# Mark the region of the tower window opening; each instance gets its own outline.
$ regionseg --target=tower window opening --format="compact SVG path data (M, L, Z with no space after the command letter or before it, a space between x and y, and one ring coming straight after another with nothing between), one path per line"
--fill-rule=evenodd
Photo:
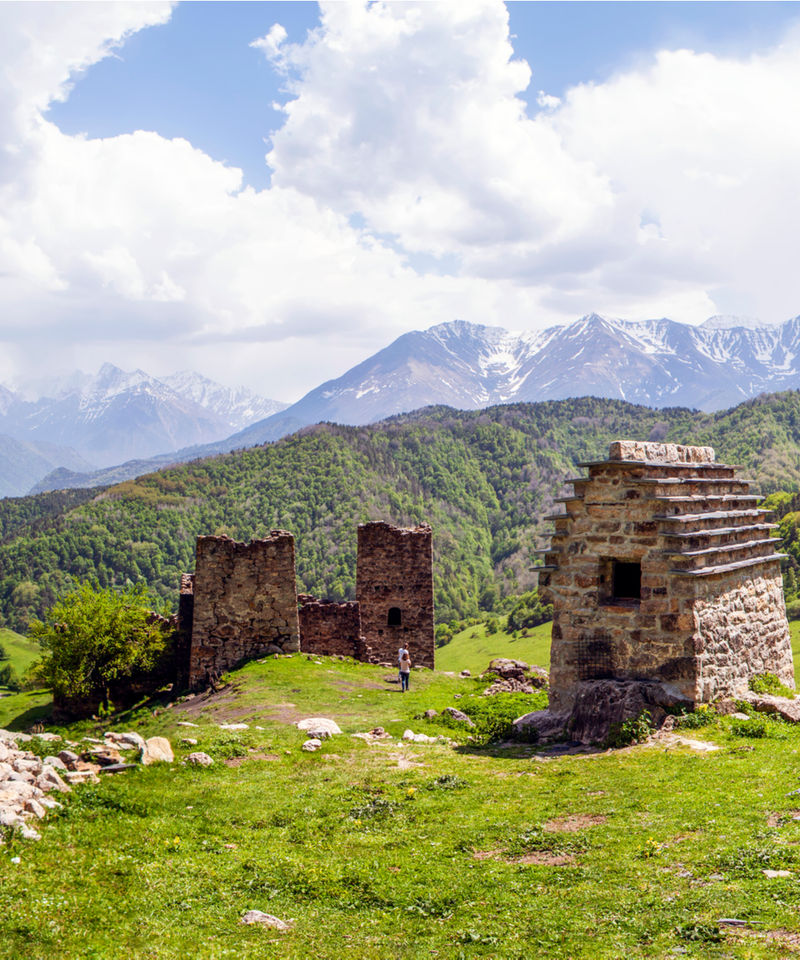
M393 607L389 609L387 619L387 626L401 626L402 620L401 612L400 608Z

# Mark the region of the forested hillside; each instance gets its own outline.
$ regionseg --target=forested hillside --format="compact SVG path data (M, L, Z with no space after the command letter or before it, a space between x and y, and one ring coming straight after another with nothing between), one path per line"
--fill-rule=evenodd
M752 400L724 414L703 414L683 409L654 410L613 400L582 399L502 406L472 413L433 407L366 427L315 426L273 444L170 468L99 492L60 494L0 502L0 614L5 625L23 631L30 617L41 613L73 579L96 578L102 586L145 579L160 596L174 601L180 573L192 569L196 535L221 532L242 540L257 537L276 527L295 533L299 589L334 598L353 596L357 523L374 518L405 524L427 520L434 525L437 620L444 621L492 608L500 595L515 593L533 584L533 552L550 526L542 520L578 461L603 456L611 439L623 437L660 439L713 444L720 459L740 464L765 492L800 489L800 394L792 392Z

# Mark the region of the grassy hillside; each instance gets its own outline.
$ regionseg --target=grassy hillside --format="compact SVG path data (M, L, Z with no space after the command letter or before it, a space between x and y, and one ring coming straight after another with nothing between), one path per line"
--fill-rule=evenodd
M9 661L20 677L30 665L39 655L40 651L38 645L25 637L6 628L0 628L0 646L8 656L8 661L0 661L1 664Z
M182 960L189 955L209 960L279 957L283 960L421 960L429 957L506 960L601 958L774 958L790 956L800 938L797 881L800 871L800 823L795 818L799 729L771 722L723 720L685 734L718 745L715 752L700 752L672 740L594 756L557 756L532 763L532 746L476 748L398 742L404 728L463 739L465 734L415 717L429 707L465 706L479 682L414 672L410 694L401 695L378 667L295 656L250 665L234 674L234 686L209 699L127 717L114 726L170 737L179 762L128 771L60 797L65 807L41 825L42 840L31 844L7 833L0 854L0 959ZM291 723L310 714L334 717L345 731L311 755L299 750L303 737ZM295 922L288 934L241 925L239 918L252 908ZM9 709L27 710L31 697L0 699L0 724L15 725ZM394 735L371 746L349 735L381 724ZM194 748L208 752L216 762L207 771L179 764ZM87 723L60 731L74 738L102 733L103 727ZM221 730L223 720L249 723L244 731ZM737 918L741 926L720 925L720 918ZM180 744L188 734L199 741L198 747Z
M459 672L467 668L473 675L477 675L486 669L491 659L495 657L506 657L524 661L530 664L548 668L550 659L551 622L528 629L528 636L516 637L500 629L490 634L485 623L470 626L456 634L450 642L436 650L436 666L438 670Z
M713 443L720 458L742 464L746 475L755 477L763 490L800 490L800 394L793 392L756 399L722 414L705 414L684 410L653 410L613 400L583 399L502 406L472 413L434 407L367 427L316 426L270 445L179 466L95 493L87 504L46 498L12 502L0 516L7 534L0 545L0 615L11 628L24 632L30 618L43 612L74 578L95 578L103 585L145 580L162 597L174 603L180 573L192 568L196 535L225 532L239 539L252 539L280 526L296 535L298 585L301 590L337 599L353 595L357 522L380 518L404 524L429 520L435 529L435 579L439 621L463 618L495 604L498 597L518 592L533 584L534 551L548 525L542 521L579 461L604 455L611 438L630 437Z

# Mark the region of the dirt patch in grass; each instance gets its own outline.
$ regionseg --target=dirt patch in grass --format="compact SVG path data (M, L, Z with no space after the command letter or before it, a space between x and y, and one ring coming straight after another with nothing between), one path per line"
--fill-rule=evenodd
M740 942L751 941L755 939L779 944L781 949L792 954L800 954L800 933L780 928L773 930L765 931L743 928L730 928L723 925L722 929L726 935L726 941L731 942Z
M607 821L607 817L603 815L579 814L554 818L548 821L543 825L543 829L547 832L556 833L574 833L586 828L603 824Z
M503 856L507 852L501 848L482 851L473 851L473 858L479 860L501 860L506 863L513 864L555 866L561 866L575 863L576 859L573 854L542 850L529 852L519 856L511 857Z
M800 820L800 809L792 809L787 811L770 813L767 819L767 825L771 828L776 828L790 821L795 821Z
M519 864L530 865L559 866L571 864L577 862L575 856L571 854L560 854L552 852L542 851L534 851L512 859L506 860L506 862Z

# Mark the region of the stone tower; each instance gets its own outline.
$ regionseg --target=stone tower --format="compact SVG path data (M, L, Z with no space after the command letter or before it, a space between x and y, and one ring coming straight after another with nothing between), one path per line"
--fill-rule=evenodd
M356 591L360 610L362 635L374 661L396 662L399 646L409 649L412 662L417 665L434 668L434 625L432 559L432 529L427 523L411 529L400 528L385 522L371 522L358 526L357 584Z
M754 675L769 671L794 688L792 656L783 595L778 541L746 482L736 478L734 467L716 463L712 448L619 441L612 443L607 460L580 465L588 468L588 476L571 480L575 493L562 499L566 510L554 516L555 532L538 580L545 599L554 605L551 656L551 709L571 710L582 682L605 679L658 681L666 690L697 703L740 694Z
M295 572L294 538L289 532L276 530L266 538L244 543L217 536L197 537L196 566L193 584L193 602L189 667L189 686L197 688L248 659L272 653L286 653L299 651L299 634ZM188 594L190 585L187 577L186 588Z

